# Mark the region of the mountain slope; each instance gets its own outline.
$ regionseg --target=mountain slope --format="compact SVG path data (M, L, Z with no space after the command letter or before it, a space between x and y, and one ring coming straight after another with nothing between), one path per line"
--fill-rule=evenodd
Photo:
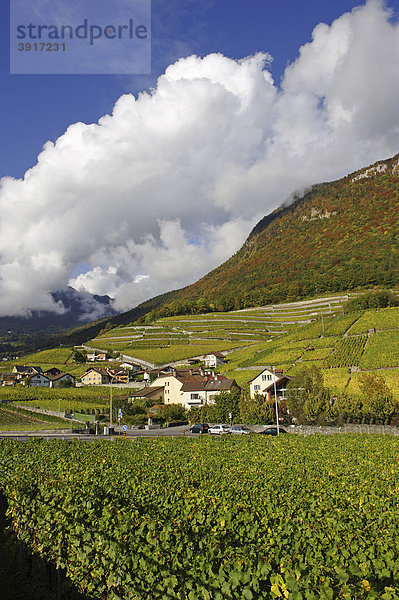
M192 285L178 292L165 311L174 314L192 311L195 306L202 310L213 308L227 310L305 298L329 292L338 292L373 286L391 287L399 284L399 155L358 171L337 181L315 185L304 196L288 206L281 207L260 221L254 229L241 249L229 260Z

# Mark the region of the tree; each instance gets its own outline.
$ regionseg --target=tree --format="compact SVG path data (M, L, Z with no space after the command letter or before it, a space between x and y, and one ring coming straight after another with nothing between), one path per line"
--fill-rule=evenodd
M345 312L351 312L373 308L377 308L394 307L399 305L399 299L397 295L390 291L383 291L375 291L362 294L351 299L345 304Z
M82 351L76 350L73 354L73 360L78 363L85 363L87 359L87 357L86 353Z
M240 420L245 423L250 424L270 424L275 423L276 418L275 411L275 404L274 400L267 400L263 395L255 394L254 398L242 396L240 403Z
M329 404L329 391L324 387L323 376L320 370L317 366L313 365L309 367L305 367L298 373L292 376L291 380L287 386L287 407L291 417L300 423L307 422L314 423L324 411L328 410Z
M73 380L69 377L68 376L65 380L61 380L57 385L58 388L67 388L74 387L75 384L74 384Z
M337 401L335 405L337 411L343 416L344 420L349 421L360 421L363 415L362 410L363 405L362 401L359 396L355 395L348 395L347 393L343 393L338 396Z
M162 406L157 415L166 422L179 421L186 420L187 416L187 412L183 406L179 404L169 404Z
M364 374L360 382L361 399L363 403L363 413L373 419L384 421L389 421L396 409L396 404L394 401L392 392L381 375L377 374Z
M211 421L220 423L229 422L229 414L231 414L232 421L236 422L240 415L240 407L239 409L240 402L241 390L238 386L233 388L230 392L226 391L223 391L214 396L214 404L210 406L209 416Z
M327 389L323 388L324 389L318 389L308 394L304 404L303 411L305 419L307 423L313 424L317 422L321 419L323 421L323 416L326 417L330 405L329 402L329 393ZM331 419L331 415L329 415L329 420Z

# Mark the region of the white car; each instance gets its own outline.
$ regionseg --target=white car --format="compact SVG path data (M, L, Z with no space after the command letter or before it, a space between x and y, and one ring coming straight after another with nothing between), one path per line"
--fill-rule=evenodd
M218 435L230 433L230 426L229 426L225 424L216 424L209 428L208 433L211 434Z
M233 427L232 425L230 432L231 434L240 435L250 434L254 432L251 429L244 425L234 425Z

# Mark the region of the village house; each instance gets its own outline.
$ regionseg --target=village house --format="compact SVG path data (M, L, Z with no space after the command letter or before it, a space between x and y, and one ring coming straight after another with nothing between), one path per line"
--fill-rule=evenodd
M87 369L85 373L81 378L81 382L85 385L100 385L109 384L111 379L109 373L106 369L100 368L96 368L92 367L94 368Z
M95 351L87 353L86 358L87 356L87 361L92 362L101 361L105 361L109 359L109 355L105 352L99 351Z
M43 374L51 378L53 378L61 374L62 372L61 370L56 367L52 367L42 373L45 373Z
M14 373L8 374L3 372L2 377L2 385L5 386L15 386L18 382L18 376Z
M255 395L262 395L269 400L274 397L274 390L276 386L276 394L278 399L285 399L286 386L291 378L283 375L283 370L275 370L271 367L267 367L260 372L256 377L248 382L250 387L250 395L251 399L255 399Z
M134 392L131 396L131 400L143 399L144 400L150 400L153 402L157 402L164 403L164 390L163 386L148 386Z
M110 369L98 367L92 367L87 369L85 373L81 378L82 385L97 385L120 384L125 384L129 383L129 371L126 370Z
M66 383L70 387L75 387L76 383L76 378L72 375L68 373L64 373L60 372L59 374L51 378L51 383L52 383L51 387L61 387L65 385Z
M110 376L110 381L112 377L112 383L116 383L116 384L120 383L125 384L129 383L129 371L126 370L108 369L107 370Z
M189 409L193 407L200 407L209 404L213 404L216 395L223 391L230 391L237 386L236 381L220 375L206 374L200 369L194 372L191 368L191 370L177 370L169 374L162 375L155 380L147 389L163 387L163 400L165 404L181 404L184 408Z
M17 378L18 381L22 381L25 377L29 377L38 373L42 373L42 371L41 367L28 366L24 365L14 365L13 370L12 368L12 373L16 374Z
M121 368L123 369L127 369L133 373L136 373L142 370L142 368L139 364L128 362L127 363L126 361L121 363Z
M50 377L42 373L36 373L30 377L30 380L29 385L32 387L48 387L48 388L52 387L52 381Z
M68 373L63 373L56 369L60 372L53 377L49 377L48 372L44 373L38 373L30 377L29 384L32 387L46 387L50 388L63 387L67 383L72 387L74 387L76 383L76 378L72 375Z
M206 368L216 368L221 365L225 363L225 358L223 354L219 352L214 352L204 356L204 363Z

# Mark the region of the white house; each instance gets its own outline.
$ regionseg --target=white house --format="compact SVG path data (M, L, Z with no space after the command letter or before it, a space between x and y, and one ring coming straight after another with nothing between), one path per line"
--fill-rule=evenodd
M87 353L86 358L87 356L87 361L93 362L100 361L105 361L109 358L108 354L104 351L105 352L99 351L95 351Z
M54 377L50 377L42 373L36 373L30 377L30 386L37 387L44 387L53 388L58 387L65 382L71 383L71 387L75 386L76 380L74 376L68 373L61 373Z
M290 380L290 377L284 376L282 370L275 370L271 367L267 367L256 376L255 378L248 382L250 387L250 395L251 399L255 399L255 395L262 395L269 399L274 398L274 388L276 385L276 394L278 399L285 399L286 385Z
M223 364L224 362L224 358L225 358L223 354L219 352L214 352L204 356L204 361L205 367L210 368L215 368Z
M52 382L51 378L47 376L42 373L37 373L33 375L32 375L30 379L30 386L35 387L48 387L48 388L52 387Z
M163 399L165 404L181 404L187 409L194 407L200 407L206 404L212 404L216 395L220 394L221 391L230 391L237 386L235 380L219 375L201 375L199 372L190 374L190 373L175 373L159 376L149 387L163 387Z
M138 364L133 363L129 362L122 362L120 366L121 366L122 369L127 369L133 373L137 373L138 371L142 370L142 367Z

